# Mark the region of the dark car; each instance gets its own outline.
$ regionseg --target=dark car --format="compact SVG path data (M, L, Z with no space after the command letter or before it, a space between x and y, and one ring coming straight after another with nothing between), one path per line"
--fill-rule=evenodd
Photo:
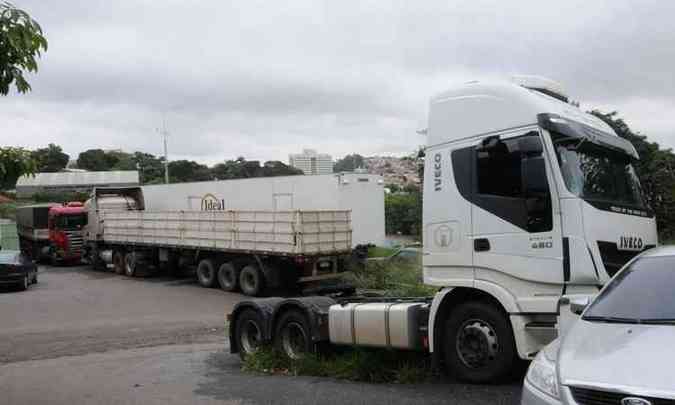
M26 290L30 284L37 283L37 266L31 259L19 251L9 250L0 250L0 284L5 285L10 284L15 286L21 290Z

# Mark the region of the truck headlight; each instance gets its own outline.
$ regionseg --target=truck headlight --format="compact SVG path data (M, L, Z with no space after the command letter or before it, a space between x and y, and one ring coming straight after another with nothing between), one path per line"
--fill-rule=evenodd
M557 361L559 345L559 340L555 340L538 353L530 366L526 377L529 383L538 389L556 399L560 398L556 365Z

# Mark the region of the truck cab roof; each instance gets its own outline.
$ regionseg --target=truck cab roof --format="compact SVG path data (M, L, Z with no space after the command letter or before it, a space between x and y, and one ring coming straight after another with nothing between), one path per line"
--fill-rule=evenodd
M617 136L611 127L598 118L572 105L537 88L527 88L525 83L521 84L507 81L472 81L436 95L430 101L427 145L431 147L445 143L504 130L536 125L539 114L548 113L581 123L603 133Z

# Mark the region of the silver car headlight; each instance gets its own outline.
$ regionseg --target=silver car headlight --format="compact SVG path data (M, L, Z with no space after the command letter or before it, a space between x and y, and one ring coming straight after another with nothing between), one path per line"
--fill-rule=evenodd
M559 399L560 397L557 372L556 366L559 346L559 340L555 340L538 353L530 366L526 377L529 383L538 389L554 398Z

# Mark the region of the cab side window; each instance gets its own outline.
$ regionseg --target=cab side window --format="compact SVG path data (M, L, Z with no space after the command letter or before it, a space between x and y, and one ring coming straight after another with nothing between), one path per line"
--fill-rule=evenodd
M532 131L522 136L506 139L495 136L485 139L480 145L456 150L452 153L453 170L459 191L465 199L496 216L530 233L550 231L553 227L551 199L549 186L547 178L542 144L538 132Z

